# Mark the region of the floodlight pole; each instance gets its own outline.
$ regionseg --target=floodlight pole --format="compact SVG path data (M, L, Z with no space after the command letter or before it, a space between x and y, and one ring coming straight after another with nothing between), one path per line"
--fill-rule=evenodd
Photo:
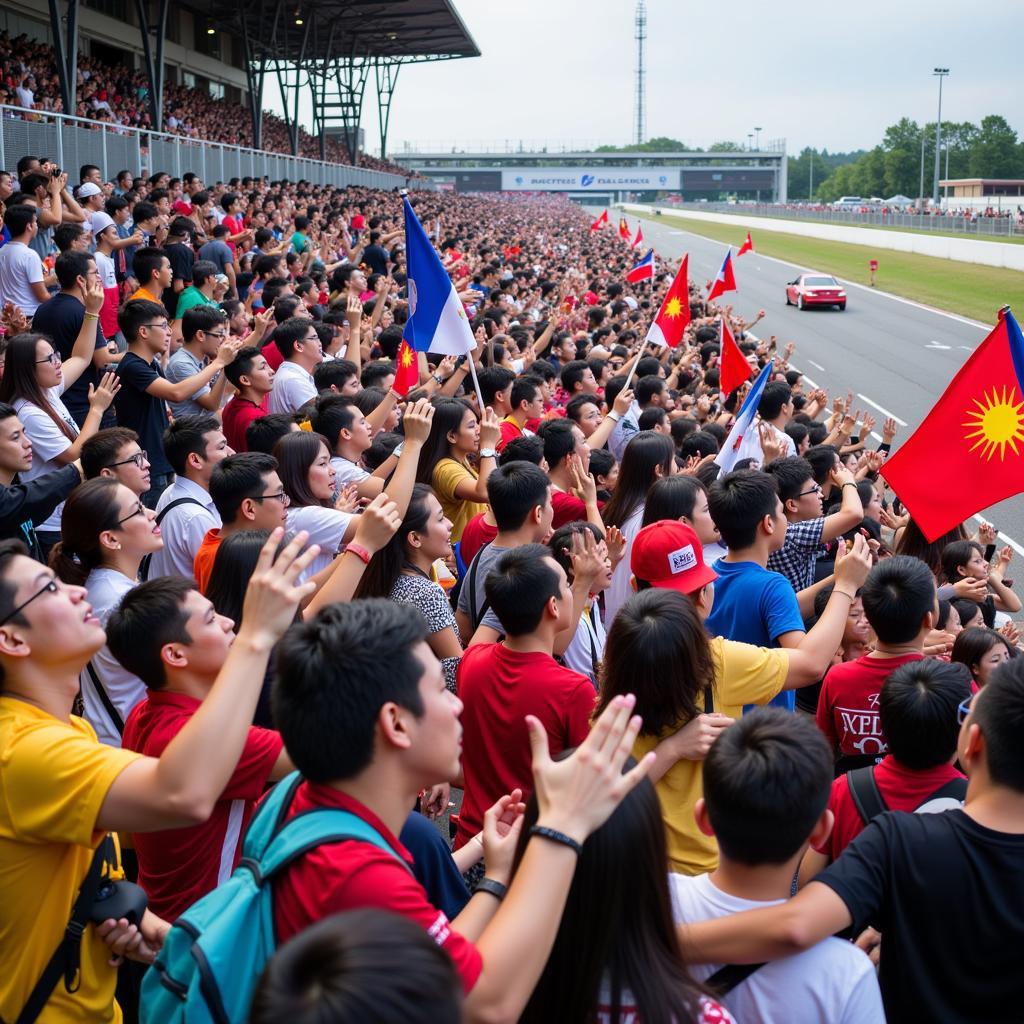
M935 140L934 174L933 189L933 209L938 208L939 202L940 151L941 143L941 121L942 99L942 88L943 78L950 73L949 68L943 68L935 67L932 75L939 78L938 111Z

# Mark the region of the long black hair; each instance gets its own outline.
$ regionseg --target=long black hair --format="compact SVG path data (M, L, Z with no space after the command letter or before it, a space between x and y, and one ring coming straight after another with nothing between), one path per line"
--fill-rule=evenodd
M117 500L117 491L122 485L113 478L100 477L81 483L68 495L61 518L61 539L50 552L50 564L57 576L66 583L83 586L91 571L103 563L103 551L99 539L102 532L117 530L119 510Z
M223 539L217 550L205 592L217 613L233 619L236 633L241 625L245 594L252 575L255 570L261 551L269 536L268 531L255 529L236 532Z
M667 849L660 803L654 785L645 778L622 801L607 821L584 842L552 949L543 972L520 1019L520 1024L588 1024L595 1020L603 986L608 985L608 1024L625 1024L623 1001L636 1006L638 1021L682 1023L699 1020L701 988L690 976L680 954L669 893ZM512 871L517 871L539 813L535 794L529 799ZM636 763L628 759L625 771Z
M385 546L373 555L356 589L353 599L372 597L389 598L393 587L401 572L402 566L407 560L406 541L411 532L425 532L429 517L427 501L433 493L430 487L418 482L414 486L407 511L397 532Z
M621 460L619 478L611 499L602 511L602 519L606 526L622 527L626 520L644 503L648 490L657 478L656 471L659 466L664 477L671 473L675 457L675 448L670 436L652 431L644 431L634 435L627 445Z
M435 412L428 437L422 448L417 466L416 481L420 483L431 484L435 467L442 459L451 457L451 443L447 437L450 432L459 430L467 410L473 411L469 404L459 399L442 398L433 400Z
M71 441L76 440L77 435L53 407L38 381L36 351L39 340L50 343L56 352L56 347L48 336L40 333L21 333L10 339L7 344L3 375L0 379L0 400L13 405L16 400L21 399L41 409L51 418L61 432Z
M703 484L694 477L683 475L661 477L650 487L646 497L642 525L646 526L662 520L678 520L683 517L692 522L694 509L698 499L702 496L706 497L707 491Z

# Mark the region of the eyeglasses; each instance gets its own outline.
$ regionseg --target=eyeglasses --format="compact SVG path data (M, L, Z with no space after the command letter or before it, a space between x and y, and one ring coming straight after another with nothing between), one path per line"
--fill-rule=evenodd
M290 506L291 497L283 490L272 494L253 496L246 496L251 500L261 502L265 500L274 500L279 502L286 507Z
M964 699L957 707L957 718L958 724L962 725L968 716L970 712L972 702L976 694L971 694L968 698Z
M55 578L51 578L45 585L45 586L20 605L14 609L0 621L0 626L4 625L14 618L31 603L44 594L48 593L53 594L58 592L59 584Z
M57 365L62 362L62 358L58 350L52 350L46 358L35 360L35 364L45 363L49 363L52 365Z
M798 497L802 497L810 494L821 493L822 487L816 483L812 487L805 491L799 492Z
M140 325L140 327L159 328L164 330L168 330L170 325L168 321L164 321L160 322L156 322L145 324Z
M203 333L208 337L220 339L224 338L228 335L226 331L216 332L208 331Z
M139 469L143 468L143 464L148 462L148 454L145 450L141 450L126 459L117 461L110 463L110 468L122 465L134 463Z
M145 515L147 510L145 505L139 500L135 509L130 514L123 518L117 520L118 525L122 525L130 519L140 515Z

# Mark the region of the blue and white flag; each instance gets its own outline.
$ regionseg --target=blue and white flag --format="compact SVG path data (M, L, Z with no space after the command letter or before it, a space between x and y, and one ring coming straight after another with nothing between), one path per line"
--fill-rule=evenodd
M763 459L759 433L755 421L763 390L773 371L775 361L770 359L759 375L736 416L735 422L726 440L714 461L720 467L722 475L731 472L737 462L747 458L755 458L760 464Z
M403 333L413 350L457 356L470 353L476 345L466 313L449 276L406 197L403 201L405 226L409 308L409 320Z

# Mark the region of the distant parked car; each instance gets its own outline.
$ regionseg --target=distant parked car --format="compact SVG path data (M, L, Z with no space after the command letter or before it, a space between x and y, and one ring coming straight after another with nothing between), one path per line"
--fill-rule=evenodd
M834 277L821 274L803 274L786 285L786 305L794 304L801 310L814 306L835 306L842 310L846 309L846 294L844 289Z
M833 208L840 209L856 209L867 205L868 201L859 196L842 196L832 204Z

